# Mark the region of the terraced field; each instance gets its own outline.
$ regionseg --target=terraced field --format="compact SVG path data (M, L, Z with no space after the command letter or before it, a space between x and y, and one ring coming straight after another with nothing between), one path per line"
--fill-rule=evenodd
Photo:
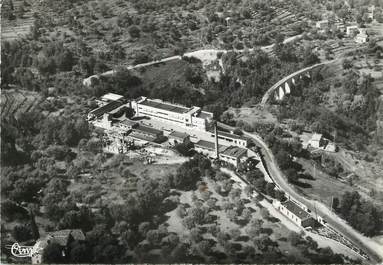
M13 0L14 10L18 10L24 1L28 5L24 8L25 12L20 18L20 16L13 20L10 20L3 18L1 24L1 37L2 41L9 41L20 38L20 37L24 36L29 33L34 21L33 13L35 1L31 2L19 0Z
M25 113L30 111L38 106L42 99L38 93L34 92L20 90L16 90L12 89L13 90L3 90L1 93L1 103L0 101L1 117L3 119L7 119L12 117L17 118L21 113Z

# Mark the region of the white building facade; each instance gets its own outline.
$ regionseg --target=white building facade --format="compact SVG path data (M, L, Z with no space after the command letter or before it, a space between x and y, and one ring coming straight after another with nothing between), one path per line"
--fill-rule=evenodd
M202 111L200 107L196 107L194 106L189 108L184 106L179 105L166 102L156 99L149 99L145 97L140 97L140 98L132 102L132 107L136 112L136 116L147 116L154 119L172 123L178 126L181 126L186 128L195 129L206 131L207 127L213 119L213 114L209 112Z

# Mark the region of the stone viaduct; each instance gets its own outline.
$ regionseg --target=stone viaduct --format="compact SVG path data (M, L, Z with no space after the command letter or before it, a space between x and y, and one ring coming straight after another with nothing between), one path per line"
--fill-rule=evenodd
M296 83L298 79L302 79L305 76L309 78L311 78L311 74L312 70L330 62L322 62L324 63L319 63L299 70L287 76L280 80L276 83L270 88L268 90L263 97L261 103L262 106L266 105L269 102L273 100L279 101L283 99L286 94L290 94L293 87Z

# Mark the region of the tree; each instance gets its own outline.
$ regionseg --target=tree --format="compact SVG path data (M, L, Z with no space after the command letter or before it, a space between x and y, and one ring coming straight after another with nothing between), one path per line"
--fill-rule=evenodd
M60 54L56 56L56 63L58 67L61 71L71 71L73 66L75 65L75 61L73 53L70 50L66 49L63 52L62 50Z
M263 179L264 178L264 174L263 173L260 169L256 168L257 169L251 170L250 171L246 173L246 178L250 183L254 184L255 181L259 179Z
M312 65L318 63L320 61L317 55L318 54L313 53L313 51L312 47L306 47L304 51L303 58L303 65L306 66Z
M207 255L208 255L212 252L212 248L213 246L212 241L208 240L202 240L202 241L198 243L198 249L203 253Z
M334 197L332 201L332 208L336 211L338 211L339 204L340 202L339 203L339 198L335 197Z
M190 238L193 242L197 243L199 242L203 239L202 235L202 231L198 228L192 228L190 231Z
M241 235L241 231L237 228L232 228L229 232L231 237L233 240L237 240L240 236Z
M275 157L280 168L282 169L286 169L290 167L292 162L292 160L290 156L287 152L283 150L279 150L276 154Z
M32 232L29 226L25 225L16 225L13 229L12 234L13 238L18 242L23 242L32 239Z
M20 219L20 220L29 218L28 217L28 212L23 208L19 206L14 202L8 199L9 200L6 200L2 201L1 206L1 215L4 219L8 221L12 221L16 219ZM2 185L4 185L4 181L3 180Z
M293 246L297 246L302 240L302 237L297 233L293 231L291 231L288 236L288 240Z
M42 259L43 263L62 263L64 262L64 258L62 254L62 248L58 243L52 242L46 246L43 252Z
M268 182L266 185L265 190L267 195L272 196L270 197L275 197L275 184L271 183Z
M289 182L292 183L297 183L299 179L298 174L296 170L297 169L291 168L290 168L286 170L286 174Z
M130 107L126 108L125 113L125 114L128 119L131 119L135 114L135 112L133 108L128 108Z
M352 68L353 66L352 61L347 59L344 59L342 63L343 69L347 70Z
M158 230L149 230L146 235L146 238L149 243L153 246L155 246L159 245L161 239L161 235Z
M140 36L140 28L138 26L134 25L133 25L129 27L128 30L129 33L132 38L139 38Z
M284 191L277 189L275 191L275 198L280 201L284 201L286 199Z
M256 190L261 191L259 192L263 192L265 191L266 181L262 178L258 178L260 179L256 179L253 184Z
M86 244L78 242L79 241L75 241L70 244L70 246L69 259L71 263L86 263L91 262L90 256L90 252L86 245Z

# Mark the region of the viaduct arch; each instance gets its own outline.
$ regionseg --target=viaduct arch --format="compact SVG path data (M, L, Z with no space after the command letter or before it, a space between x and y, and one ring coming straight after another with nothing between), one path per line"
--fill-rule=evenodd
M290 94L293 87L300 78L306 77L311 78L311 76L312 70L321 66L329 63L330 61L320 63L301 69L287 76L280 80L271 87L268 90L263 97L261 103L262 106L264 106L273 99L279 101L283 99L283 98L286 94Z

